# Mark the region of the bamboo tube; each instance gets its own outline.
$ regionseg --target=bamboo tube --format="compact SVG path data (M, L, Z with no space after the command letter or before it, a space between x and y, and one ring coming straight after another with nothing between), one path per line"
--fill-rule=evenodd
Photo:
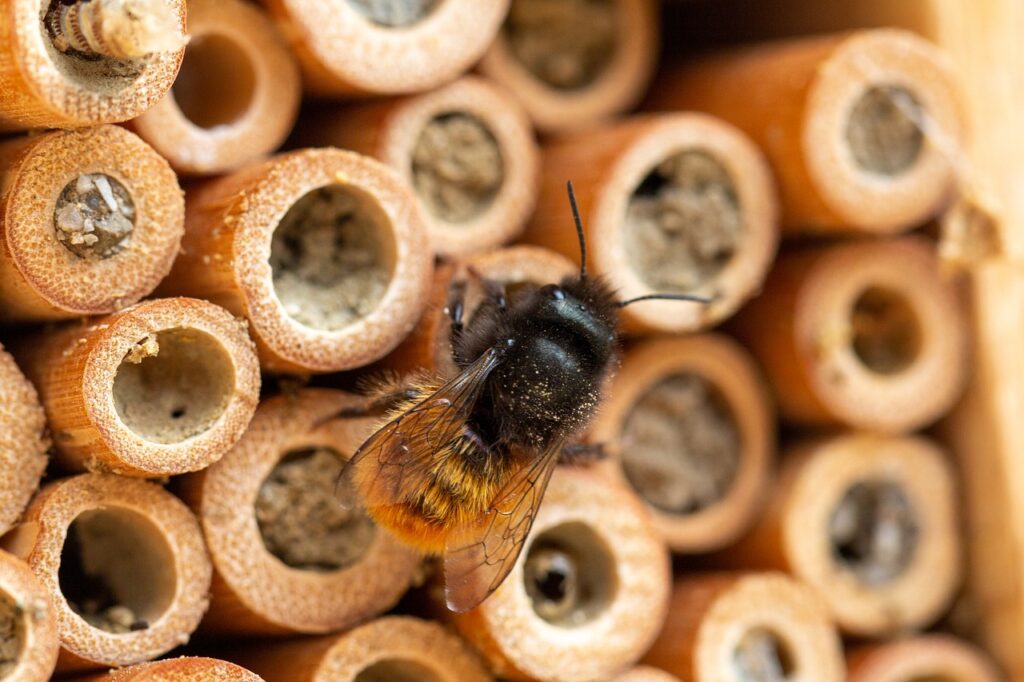
M388 369L404 373L426 368L444 375L451 375L458 370L452 354L451 337L451 318L447 307L452 283L465 282L464 320L471 326L475 311L483 299L484 293L480 278L505 284L508 294L513 295L519 285L530 284L541 286L550 283L555 283L578 272L578 266L560 254L532 245L516 245L474 255L454 264L443 263L436 269L425 310L413 331L383 362Z
M226 172L258 159L275 150L285 139L295 122L301 93L300 74L295 60L271 19L260 9L241 0L188 0L188 26L191 39L172 91L129 125L165 157L178 172L189 174L210 174Z
M87 676L83 678L76 678L77 682L262 682L263 678L230 662L205 657L181 657L147 663L143 663L100 674Z
M956 519L954 482L944 453L933 443L921 437L899 437L851 433L806 442L783 454L780 475L766 510L749 535L716 559L727 566L786 570L820 592L843 631L854 636L882 636L913 630L931 624L951 602L962 573L960 538Z
M497 590L477 608L462 614L445 613L464 637L480 651L497 677L514 680L536 679L564 681L604 679L627 669L641 657L656 637L666 614L671 576L667 549L642 504L627 490L584 468L557 468L516 566Z
M740 346L722 335L704 335L653 340L627 347L622 364L605 393L605 399L588 432L588 440L604 444L609 457L603 466L617 479L630 486L646 502L658 528L673 552L706 552L730 544L750 525L764 498L775 451L774 417L769 397L755 364Z
M751 680L785 680L789 682L839 682L845 679L840 640L826 608L814 592L797 581L777 573L723 573L685 576L675 584L665 627L644 660L677 675L682 682L747 682Z
M0 344L0 470L3 474L0 478L0 536L14 525L38 487L47 465L48 459L49 438L46 434L45 416L35 389L23 375L11 357Z
M54 438L57 462L67 469L109 472L132 476L158 477L202 469L221 457L242 435L255 409L260 385L259 369L253 346L242 323L207 301L180 298L149 300L115 314L24 338L13 351L39 391Z
M717 115L744 130L764 149L780 183L783 230L790 231L896 233L923 222L947 205L954 191L957 169L962 162L965 104L950 61L939 49L911 33L889 28L824 37L804 38L729 52L673 68L654 86L649 104L652 109L693 109Z
M269 682L484 682L491 679L470 647L438 623L405 616L388 616L363 625L339 635L297 640L251 647L236 654L235 659L259 673Z
M184 49L185 0L97 0L62 3L45 0L11 0L0 7L0 131L50 127L71 128L125 121L148 109L172 86Z
M953 283L941 273L933 247L921 237L906 237L894 240L864 241L790 251L779 258L761 294L736 318L733 329L759 361L773 388L782 418L804 425L842 425L887 432L905 432L922 427L950 409L962 391L968 372L968 347L965 318Z
M850 682L925 682L932 680L939 682L996 682L1003 679L987 656L980 649L961 640L946 635L928 635L893 642L858 646L851 650L847 656Z
M711 304L670 301L648 301L623 309L623 323L629 331L685 332L708 327L729 316L758 289L770 265L777 245L776 202L770 172L759 152L743 134L724 123L699 114L670 114L635 118L604 129L560 137L544 147L542 183L537 208L526 230L526 240L556 250L576 260L579 250L566 196L566 180L573 180L586 233L590 267L608 280L624 299L656 292L706 294L715 298Z
M63 672L126 665L149 660L187 642L206 609L211 570L198 522L181 501L151 482L103 474L85 474L49 483L31 502L21 525L5 538L8 550L26 559L54 606L61 646L57 669Z
M56 665L59 648L55 611L49 600L49 596L27 565L13 555L0 551L0 678L7 682L33 682L49 679Z
M301 145L334 145L372 156L395 170L414 189L423 210L434 251L443 256L464 256L499 246L519 236L534 206L539 178L539 154L529 119L511 94L481 78L467 76L445 87L423 94L322 111L305 118L298 134Z
M612 679L611 682L680 682L678 678L666 672L656 668L648 666L638 666Z
M169 271L183 233L184 201L177 179L165 160L139 138L118 126L103 126L84 130L55 132L12 139L0 144L0 182L7 188L0 203L0 321L37 321L106 313L129 305L149 294Z
M422 0L406 3L381 3L367 0L263 0L281 23L301 64L307 91L319 96L400 94L434 89L454 79L478 60L495 37L508 6L508 0Z
M394 606L418 575L421 556L375 526L364 514L341 509L335 496L342 465L372 432L376 419L369 418L322 421L345 409L359 406L363 399L351 394L322 389L308 389L291 396L279 396L263 401L242 440L219 461L183 481L183 493L202 525L215 570L211 607L203 623L204 629L220 632L274 634L288 632L325 633L350 627Z
M574 130L593 125L631 108L641 99L654 71L659 44L657 3L652 0L600 0L594 3L575 0L513 0L503 28L480 63L480 69L487 76L516 94L539 129L546 132Z
M314 149L283 154L201 186L189 195L183 251L159 291L165 295L178 294L207 298L248 319L264 369L276 372L327 372L360 367L385 355L412 329L425 301L433 261L422 216L410 191L391 170L376 161L354 153L333 149Z

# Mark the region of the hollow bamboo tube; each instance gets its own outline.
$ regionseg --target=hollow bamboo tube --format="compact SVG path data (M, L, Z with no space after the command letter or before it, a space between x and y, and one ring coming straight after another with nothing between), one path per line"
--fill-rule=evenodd
M65 326L21 340L14 351L26 373L38 388L54 439L56 461L66 469L108 472L131 476L158 477L202 469L218 459L241 437L256 407L260 385L259 367L253 346L243 324L212 303L193 299L151 299L115 314Z
M263 367L269 371L302 373L335 371L363 366L385 355L413 328L425 301L433 262L423 218L410 191L394 172L373 159L338 149L312 149L283 154L198 187L188 198L184 248L158 292L207 298L248 319Z
M386 680L393 682L482 682L492 679L469 646L438 623L405 616L388 616L360 626L339 635L260 645L236 653L233 658L260 674L269 682L353 682L367 680Z
M5 538L6 549L26 560L55 608L61 647L57 670L64 672L127 665L149 660L187 642L205 612L212 570L198 523L186 506L154 483L104 474L83 474L49 483L31 502L22 523Z
M631 492L584 468L559 468L553 474L544 499L516 566L497 590L477 608L463 614L445 613L462 635L482 653L492 671L502 679L522 680L529 679L571 681L605 679L633 666L655 639L666 614L671 576L667 549L644 507ZM552 583L563 586L557 591L544 588Z
M171 91L151 108L130 123L131 127L165 157L178 172L188 174L210 174L226 172L261 158L276 149L285 139L295 122L301 93L300 73L295 60L272 20L259 8L241 0L189 0L188 23L190 39L179 74Z
M612 678L611 682L681 682L678 678L662 670L649 666L638 666L616 677Z
M87 676L83 678L74 678L79 682L262 682L263 678L230 662L204 657L182 657L134 665L101 674Z
M184 231L184 200L176 177L166 162L137 136L115 125L72 131L60 131L11 139L0 144L0 182L7 188L0 202L0 321L38 321L107 313L131 304L149 294L170 269Z
M446 0L431 2L405 3L410 9L404 12L392 3L376 3L360 0L262 0L280 22L301 64L307 91L320 96L397 94L431 90L453 80L477 61L495 37L508 6L508 0Z
M752 359L736 343L723 336L708 334L646 341L627 347L620 367L605 393L606 397L586 436L591 442L604 443L609 457L602 466L614 477L629 486L647 503L657 526L671 550L678 552L707 552L733 542L751 524L765 496L775 452L774 414L766 387Z
M452 282L465 282L464 320L471 327L474 312L483 299L484 293L480 278L504 284L509 291L514 291L517 285L527 283L540 286L557 282L578 272L578 266L558 253L531 245L516 245L486 252L463 259L453 264L443 263L436 269L425 310L413 331L383 362L388 369L401 372L410 372L425 368L447 376L457 372L457 366L452 356L450 315L447 309ZM477 273L479 277L473 276L470 271Z
M34 682L48 679L56 666L59 648L55 611L49 600L49 596L28 566L18 558L4 551L0 551L0 677L7 682Z
M89 34L109 52L114 42L123 47L139 36L138 29L157 21L161 26L154 43L129 45L145 52L137 56L106 56L77 49L66 51L59 49L62 40L81 37L80 27L73 21L69 31L55 40L47 20L50 8L59 5L48 0L11 0L0 7L0 132L35 128L72 128L124 121L138 115L154 104L172 86L184 49L185 0L161 0L154 11L153 3L133 3L147 6L142 16L134 17L130 13L109 23L102 16L99 23L105 30ZM154 46L156 51L144 53Z
M47 452L50 444L46 432L45 416L36 390L21 372L11 356L0 346L0 470L3 474L0 478L0 536L14 525L38 487L48 462Z
M931 624L949 604L962 574L960 538L956 519L954 482L944 452L925 438L851 433L804 442L783 453L780 474L766 509L750 533L715 559L727 566L786 570L819 591L843 631L855 636L880 636L909 631Z
M442 88L422 94L321 111L304 119L299 135L300 144L338 146L372 156L395 170L414 191L421 204L434 251L443 256L463 256L497 247L519 236L534 206L539 178L539 154L529 119L513 95L483 79L468 76Z
M646 301L623 309L622 322L629 331L685 332L711 326L731 314L761 286L777 247L776 201L769 169L756 147L741 133L725 123L700 114L667 114L633 118L610 127L556 138L543 147L543 180L536 210L524 238L578 260L579 247L566 196L566 181L572 179L587 237L588 261L593 271L606 277L623 299L653 293L695 293L713 296L714 302Z
M417 576L422 557L373 525L369 518L340 510L335 491L342 464L374 430L375 418L324 420L345 409L359 407L364 399L338 391L310 388L291 396L279 396L263 401L243 438L220 461L182 481L183 495L201 521L215 570L211 607L203 623L204 629L220 632L273 634L290 632L323 633L348 628L394 606Z
M989 659L980 649L964 641L945 635L928 635L886 643L857 646L847 653L847 662L850 682L926 682L931 679L940 682L997 682L1003 678Z
M656 2L652 0L606 0L586 3L575 0L513 0L503 28L479 64L482 73L515 93L539 129L546 132L575 130L596 124L633 107L641 98L654 72L659 45Z
M791 682L839 682L845 679L841 643L828 611L814 592L800 583L781 574L770 573L718 573L690 575L675 582L666 625L643 661L675 674L683 682L745 682L756 679L784 679Z
M808 425L843 425L886 432L906 432L930 423L950 409L962 391L969 370L965 315L952 281L942 274L933 247L923 238L905 237L897 239L854 242L788 251L779 258L761 293L734 321L733 330L758 359L774 391L781 416L787 421Z
M748 133L766 152L780 184L783 230L790 233L804 231L895 233L923 222L943 208L951 199L962 158L965 106L950 60L939 49L908 31L880 29L823 37L803 38L725 53L671 68L653 88L648 108L697 110L721 117Z

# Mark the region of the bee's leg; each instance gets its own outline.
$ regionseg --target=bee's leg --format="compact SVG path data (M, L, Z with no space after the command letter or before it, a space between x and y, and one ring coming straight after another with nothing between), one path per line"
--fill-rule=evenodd
M603 443L570 443L563 446L559 460L559 464L578 465L589 465L607 458L607 453Z
M420 391L415 388L409 387L371 396L362 404L342 409L331 418L352 418L385 414L403 402L413 400L421 396Z
M453 348L457 347L457 343L464 330L464 311L466 287L466 282L461 280L453 281L449 284L448 298L445 312L450 318L450 325L451 343Z

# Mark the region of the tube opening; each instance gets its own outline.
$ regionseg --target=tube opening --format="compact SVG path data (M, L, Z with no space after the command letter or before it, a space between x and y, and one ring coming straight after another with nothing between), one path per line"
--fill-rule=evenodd
M922 329L916 312L904 294L888 288L872 286L866 289L855 301L851 312L852 348L859 361L870 371L884 375L896 374L909 368L919 356L922 348Z
M867 585L882 585L899 577L912 561L920 535L920 527L915 511L902 487L895 483L883 481L863 481L849 487L834 510L829 523L829 531L833 559Z
M662 379L639 398L626 418L620 438L621 461L625 476L635 490L652 506L663 512L682 515L696 513L717 503L727 494L736 478L742 451L742 435L730 406L719 390L704 378L692 373L680 373Z
M660 292L692 293L711 284L739 250L744 231L743 216L736 186L728 170L709 152L691 149L669 155L649 172L630 197L623 227L626 253L634 270L649 288Z
M534 77L556 89L569 90L582 89L598 81L610 64L618 47L619 38L617 28L619 18L614 0L513 0L502 30L511 53Z
M904 173L914 165L920 156L924 146L924 111L919 101L909 89L896 85L875 85L867 89L855 102L847 120L846 141L856 163L864 171L884 176L891 177Z
M547 622L564 628L584 625L599 616L613 598L617 585L615 569L611 554L604 542L590 527L578 522L568 522L542 532L533 542L528 550L524 568L525 587L535 612Z
M377 202L367 193L349 186L329 185L309 192L292 205L280 222L273 235L270 258L275 292L285 311L292 319L308 327L328 331L341 329L372 312L384 296L391 277L395 250L389 219Z
M198 35L188 43L178 75L172 87L173 97L183 115L196 126L206 129L233 124L240 119L250 110L256 89L256 75L251 59L242 47L230 38L219 35Z
M26 636L26 614L23 607L19 605L18 600L8 593L0 591L0 680L4 679L17 667L24 652Z
M82 512L70 523L62 550L58 576L61 592L72 610L94 627L113 633L124 633L146 629L163 615L172 603L176 590L175 558L162 533L148 518L128 509L110 507Z
M356 676L353 682L442 682L442 678L432 669L416 661L397 659L385 659L374 663L361 671Z
M738 682L789 682L795 679L797 674L794 657L787 643L778 634L767 628L754 628L745 633L738 643L733 653L733 662Z
M373 24L388 28L403 28L412 26L427 18L444 0L348 0L348 3Z
M367 515L360 509L345 509L338 501L335 489L344 466L344 458L336 451L324 446L290 451L282 457L261 485L255 504L255 514L264 545L268 551L290 567L314 571L331 571L345 568L358 562L370 547L377 529Z
M175 328L149 335L130 349L117 369L112 389L115 408L122 422L132 431L148 441L167 444L181 442L208 431L227 409L234 391L234 363L223 345L213 336L195 329Z
M136 219L136 211L132 197L126 187L114 177L101 173L80 175L65 186L55 204L53 220L57 240L68 250L80 258L93 260L106 259L122 251L130 242Z
M489 209L504 180L504 163L498 143L492 132L480 118L464 112L452 112L433 117L421 131L412 154L412 168L413 184L418 196L431 213L445 222L464 223Z

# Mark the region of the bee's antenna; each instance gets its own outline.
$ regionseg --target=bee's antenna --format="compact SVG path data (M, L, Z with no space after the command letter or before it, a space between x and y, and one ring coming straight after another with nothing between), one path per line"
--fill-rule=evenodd
M713 297L708 297L686 294L655 293L637 297L624 301L617 302L615 306L622 308L634 303L646 300L673 300L698 302L707 304L713 301Z
M579 242L581 263L580 268L580 279L586 279L586 243L584 231L575 196L572 181L567 182L568 196Z

